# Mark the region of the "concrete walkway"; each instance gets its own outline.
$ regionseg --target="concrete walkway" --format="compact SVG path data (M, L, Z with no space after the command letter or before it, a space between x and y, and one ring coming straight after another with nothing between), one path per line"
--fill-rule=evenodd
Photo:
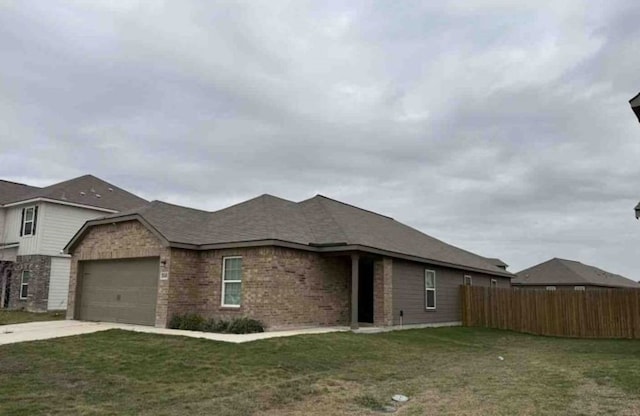
M263 339L309 334L321 334L335 332L345 332L351 330L347 327L320 327L281 331L273 331L251 334L224 334L159 328L137 325L100 322L87 322L71 320L60 320L7 325L0 326L0 345L39 340L43 340L91 333L113 329L117 329L156 334L201 338L216 341L235 343L241 343L255 341Z

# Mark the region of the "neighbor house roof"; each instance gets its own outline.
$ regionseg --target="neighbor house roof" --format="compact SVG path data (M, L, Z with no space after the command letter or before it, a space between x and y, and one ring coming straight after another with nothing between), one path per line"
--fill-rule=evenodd
M319 195L298 203L269 195L264 195L218 211L210 212L187 208L158 201L154 201L144 207L119 213L103 219L88 221L68 245L67 250L71 250L86 228L98 224L137 219L172 246L196 249L212 249L235 242L238 246L267 241L293 244L297 247L317 251L377 250L392 255L398 255L421 261L428 261L501 275L512 276L483 257L445 243L388 217Z
M636 288L640 288L640 284L632 280L617 274L610 273L593 266L586 265L577 261L555 258L516 273L516 278L512 279L512 285L531 285L542 286L553 285L558 286L569 285L615 287Z
M24 196L41 188L39 188L19 183L2 180L0 180L0 205L22 198Z
M58 201L62 203L75 204L100 208L113 211L127 210L147 204L147 201L133 194L92 175L86 175L45 187L39 188L16 184L24 188L7 186L9 190L5 196L3 185L4 181L0 182L0 205L11 205L39 199Z

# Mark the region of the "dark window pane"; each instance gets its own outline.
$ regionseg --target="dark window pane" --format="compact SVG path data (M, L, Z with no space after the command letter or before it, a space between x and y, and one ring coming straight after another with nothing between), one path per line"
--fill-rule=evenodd
M23 284L22 286L21 284L21 288L20 297L22 298L26 298L28 294L28 284Z
M427 306L428 308L432 308L435 307L435 291L430 290L426 292L426 300Z

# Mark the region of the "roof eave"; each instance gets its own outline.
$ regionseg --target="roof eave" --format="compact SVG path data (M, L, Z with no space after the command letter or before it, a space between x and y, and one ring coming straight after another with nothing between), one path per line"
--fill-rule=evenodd
M89 209L102 212L109 213L117 213L117 210L107 208L84 204L77 203L61 200L51 198L41 197L37 197L13 202L2 205L5 208L13 207L21 205L39 202L46 202L75 207Z
M489 274L504 277L513 278L515 275L507 271L494 271L441 261L417 256L410 255L358 244L349 244L341 243L337 245L328 246L311 244L304 244L275 239L262 239L258 240L250 240L196 245L188 243L171 241L168 246L175 248L191 249L201 251L208 250L227 249L249 247L274 246L296 249L321 253L362 252L387 256L422 263L437 265L445 267L468 271Z
M417 256L396 252L358 244L357 244L343 246L327 247L318 248L318 252L331 252L354 251L360 251L392 257L416 262L436 265L467 271L476 272L500 276L503 277L513 278L515 275L507 271L496 271L484 269L463 265Z

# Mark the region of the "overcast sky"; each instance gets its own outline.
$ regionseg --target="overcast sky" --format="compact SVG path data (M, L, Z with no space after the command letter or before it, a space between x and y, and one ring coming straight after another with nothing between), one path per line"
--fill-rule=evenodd
M41 186L89 173L150 199L213 210L266 193L297 201L318 193L385 214L443 240L482 255L502 257L514 272L554 257L574 259L640 280L640 223L634 219L633 208L640 198L640 127L627 102L640 90L640 4L637 0L577 1L444 1L228 2L156 1L72 2L0 0L0 178Z

